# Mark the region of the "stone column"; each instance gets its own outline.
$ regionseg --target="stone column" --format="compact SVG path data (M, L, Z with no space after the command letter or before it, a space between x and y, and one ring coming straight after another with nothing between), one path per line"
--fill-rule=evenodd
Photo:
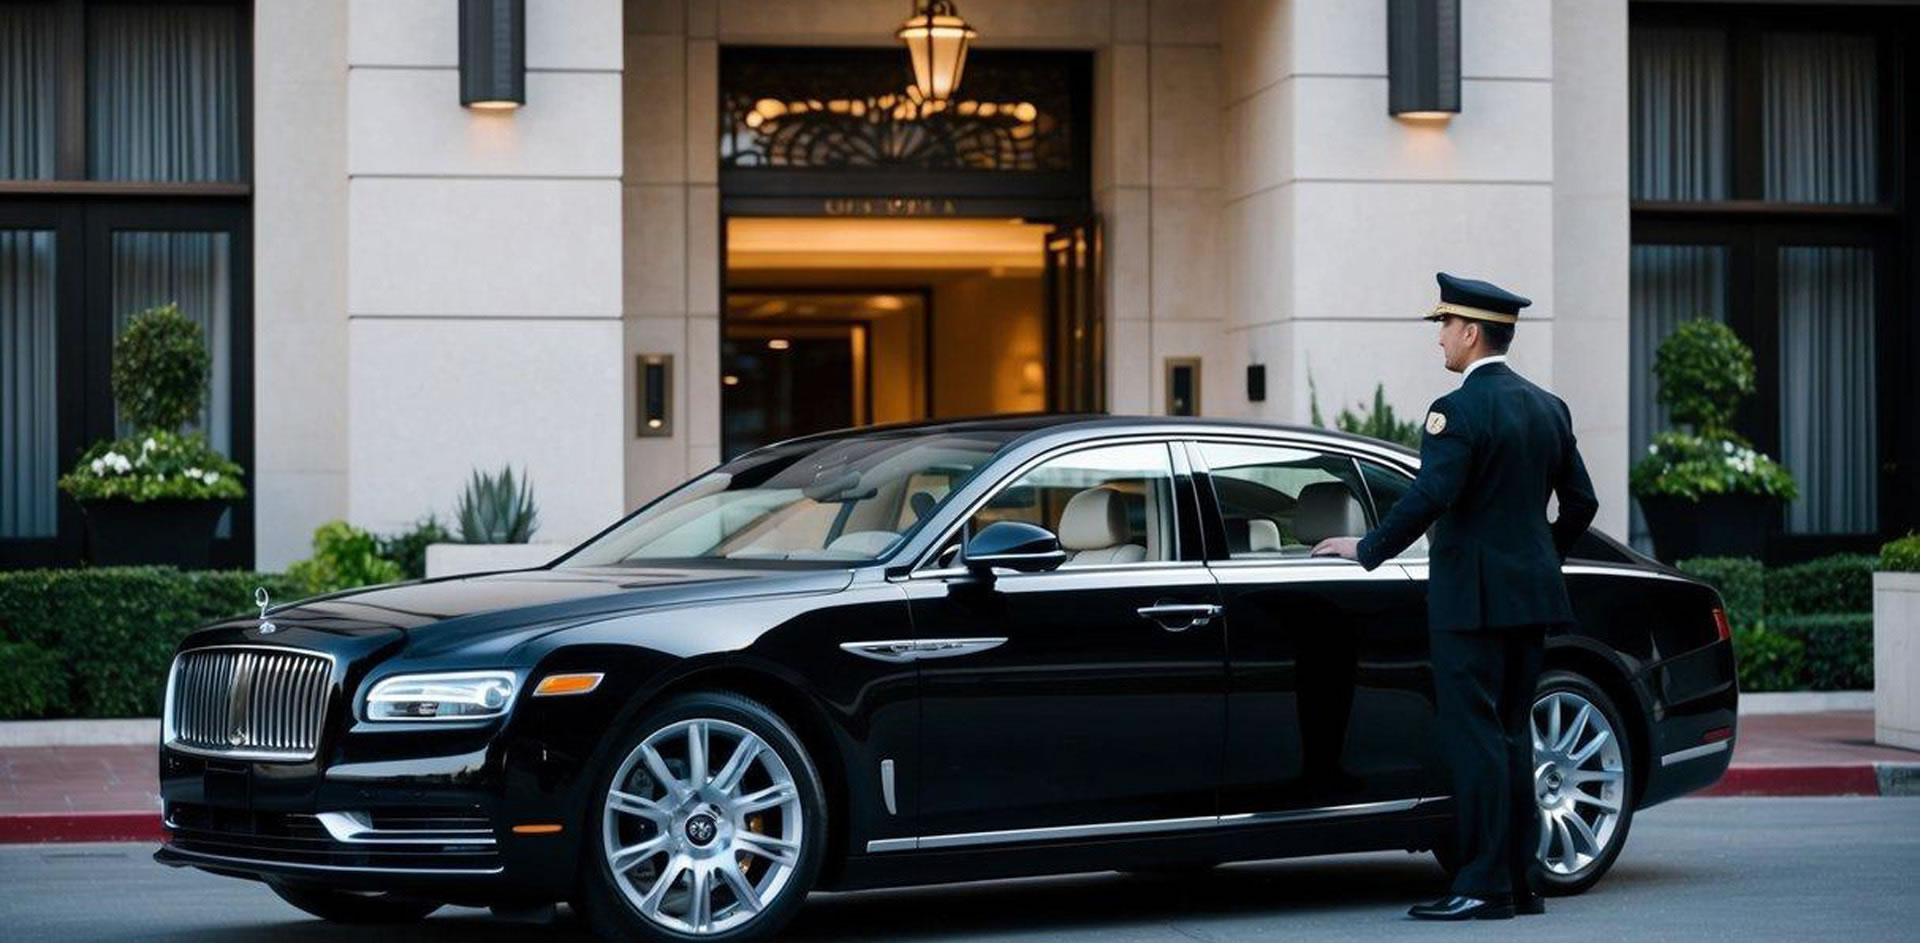
M347 138L348 485L351 520L377 531L395 530L433 509L446 515L471 469L523 468L531 477L541 516L536 540L568 542L589 536L623 508L622 456L621 183L622 12L619 0L528 0L526 105L511 113L474 112L459 106L455 4L441 0L354 0L348 5Z

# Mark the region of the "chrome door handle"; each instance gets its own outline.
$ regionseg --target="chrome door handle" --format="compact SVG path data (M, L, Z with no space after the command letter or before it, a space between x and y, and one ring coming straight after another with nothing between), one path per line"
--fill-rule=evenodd
M1183 631L1189 628L1204 626L1221 613L1222 607L1216 604L1191 604L1157 603L1136 610L1138 615L1156 622L1169 631ZM1185 621L1172 623L1168 620L1185 617Z

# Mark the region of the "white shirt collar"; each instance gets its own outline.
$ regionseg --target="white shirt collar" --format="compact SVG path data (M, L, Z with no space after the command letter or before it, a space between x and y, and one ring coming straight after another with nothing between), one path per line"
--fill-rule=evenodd
M1502 354L1484 357L1476 360L1469 364L1462 373L1463 382L1474 370L1484 365L1492 363L1506 363L1508 359L1507 355Z

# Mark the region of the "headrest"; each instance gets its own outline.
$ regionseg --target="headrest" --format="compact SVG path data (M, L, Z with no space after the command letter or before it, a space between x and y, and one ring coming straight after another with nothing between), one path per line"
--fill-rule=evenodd
M1124 500L1118 492L1104 487L1096 487L1076 493L1062 512L1059 537L1063 549L1072 550L1103 549L1128 542L1129 534Z
M1311 545L1327 537L1338 536L1358 536L1367 532L1363 509L1344 483L1335 481L1309 483L1300 493L1294 512L1294 533L1302 542Z
M1247 521L1248 529L1247 551L1252 552L1279 551L1282 546L1279 528L1273 521L1266 519L1251 519Z

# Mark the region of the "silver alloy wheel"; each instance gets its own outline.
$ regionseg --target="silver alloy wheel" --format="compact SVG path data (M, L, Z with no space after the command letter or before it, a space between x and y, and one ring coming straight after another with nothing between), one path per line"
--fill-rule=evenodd
M788 767L771 746L747 728L719 719L696 718L673 723L648 735L627 757L613 777L603 810L603 854L610 873L631 907L652 923L682 933L706 936L726 932L754 919L788 887L800 857L803 828L800 792ZM710 759L723 755L727 758L714 770Z
M1602 710L1589 699L1573 691L1552 691L1536 701L1532 715L1535 793L1541 817L1537 854L1545 871L1560 876L1575 876L1603 857L1617 831L1625 798L1626 775L1619 738Z

